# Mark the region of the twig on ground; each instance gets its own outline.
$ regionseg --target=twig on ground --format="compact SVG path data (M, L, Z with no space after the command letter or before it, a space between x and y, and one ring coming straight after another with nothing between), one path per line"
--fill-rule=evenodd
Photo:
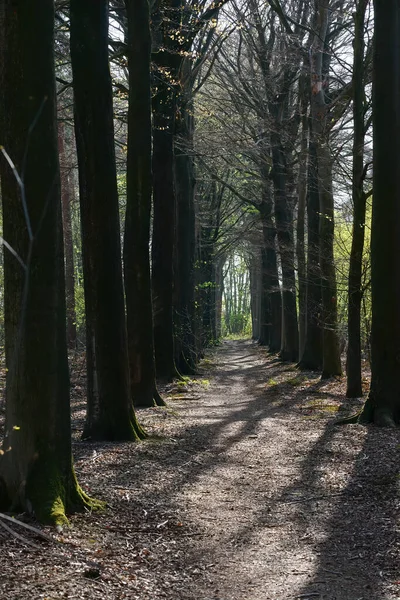
M15 532L13 529L9 527L4 523L0 521L0 526L8 532L14 537L25 544L26 544L36 549L40 550L40 546L39 546L31 541Z
M51 537L44 533L39 529L23 522L13 517L8 516L3 513L0 513L0 518L8 521L16 525L20 526L37 534L37 535L50 542L54 542L59 543L57 540ZM5 524L0 521L0 525L6 528Z

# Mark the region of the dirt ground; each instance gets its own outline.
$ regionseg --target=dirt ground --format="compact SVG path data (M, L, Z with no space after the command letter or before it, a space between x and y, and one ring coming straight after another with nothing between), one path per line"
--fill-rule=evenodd
M357 426L332 426L336 418L358 407L344 402L344 381L320 382L316 374L300 372L292 365L284 365L250 341L226 341L205 359L199 379L164 389L169 407L138 411L139 418L151 436L141 444L95 444L79 441L84 415L83 372L78 363L73 374L74 424L74 453L79 481L89 493L108 502L106 512L72 516L71 527L60 534L44 528L55 540L51 543L19 528L18 533L40 546L37 550L0 528L0 600L72 599L193 600L400 600L399 527L400 499L400 431Z

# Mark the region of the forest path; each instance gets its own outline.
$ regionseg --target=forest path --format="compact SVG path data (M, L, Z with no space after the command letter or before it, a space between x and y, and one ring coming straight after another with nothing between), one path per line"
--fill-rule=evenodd
M88 493L107 501L108 509L101 513L72 516L70 528L58 535L61 545L40 541L40 549L33 549L0 529L0 599L174 600L400 600L399 550L400 482L400 431L356 426L333 427L337 411L343 409L344 381L319 381L318 374L298 372L294 365L283 364L251 341L225 341L204 359L198 382L177 383L163 390L169 407L138 410L138 416L151 436L143 443L90 443L80 441L85 413L85 372L82 358L72 363L73 448L78 479Z
M190 477L182 485L177 504L186 508L186 519L202 532L193 540L189 564L198 563L197 595L188 595L195 600L282 600L299 598L339 600L371 600L400 598L398 515L399 511L399 433L355 426L332 427L333 415L339 408L343 397L343 384L333 381L320 383L315 374L298 372L293 365L283 365L250 342L225 341L215 354L210 389L200 399L180 406L182 418L191 423L187 435L195 437L197 452L191 459Z

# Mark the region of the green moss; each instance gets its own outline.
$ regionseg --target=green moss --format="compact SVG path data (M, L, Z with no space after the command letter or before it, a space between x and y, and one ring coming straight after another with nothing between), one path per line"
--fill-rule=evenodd
M332 413L336 413L339 409L339 405L335 404L332 404L324 401L324 399L315 399L310 401L303 407L306 409L318 410L325 411Z
M135 418L135 421L132 426L134 431L135 437L136 438L132 441L141 441L147 438L147 434L142 427L137 421Z
M185 378L181 380L178 380L175 382L178 387L186 387L189 382L190 382L189 378Z
M213 366L214 362L210 359L209 358L205 358L201 360L201 365L204 366Z
M81 512L85 510L99 510L105 508L105 503L91 498L79 487L72 464L67 469L64 475L58 466L54 457L48 455L37 458L30 470L26 486L25 497L25 503L34 513L36 517L41 523L59 526L68 525L67 513Z
M206 379L204 379L196 381L203 386L205 387L209 387L210 383L210 380Z

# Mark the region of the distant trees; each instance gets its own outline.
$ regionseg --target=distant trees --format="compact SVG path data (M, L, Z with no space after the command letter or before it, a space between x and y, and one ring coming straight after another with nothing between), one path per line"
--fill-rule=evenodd
M348 369L360 379L361 363L361 347L354 353L354 340L360 324L361 311L353 308L365 295L365 272L362 277L353 275L365 261L360 243L364 231L362 205L368 195L364 182L368 172L368 163L358 159L362 144L359 133L354 144L350 133L353 119L364 120L360 132L368 145L369 109L369 72L370 40L359 50L368 30L368 2L360 2L352 19L348 18L350 4L344 0L339 2L294 3L289 0L262 5L251 0L240 7L235 4L225 10L224 19L232 25L232 33L213 58L211 74L196 106L200 114L210 112L210 118L215 124L214 135L225 151L216 161L212 149L202 155L201 162L208 164L211 172L222 181L226 181L229 168L234 193L242 200L242 208L252 204L259 212L264 234L261 244L262 263L258 270L263 282L262 286L252 286L253 293L260 295L260 300L251 303L259 309L258 340L274 352L280 351L282 359L298 360L300 368L322 370L322 377L339 376L342 371L340 350L343 345L343 323L338 322L338 305L342 315L347 315L343 273L338 290L335 263L338 243L333 223L351 210L342 198L349 194L352 175L348 168L354 155L353 197L355 220L354 250L351 255L350 324ZM347 51L354 36L357 58L352 65L347 62Z
M244 334L248 331L250 312L250 279L248 266L243 256L237 252L230 256L226 262L226 270L223 274L223 287L222 292L224 311L224 330L230 334Z

